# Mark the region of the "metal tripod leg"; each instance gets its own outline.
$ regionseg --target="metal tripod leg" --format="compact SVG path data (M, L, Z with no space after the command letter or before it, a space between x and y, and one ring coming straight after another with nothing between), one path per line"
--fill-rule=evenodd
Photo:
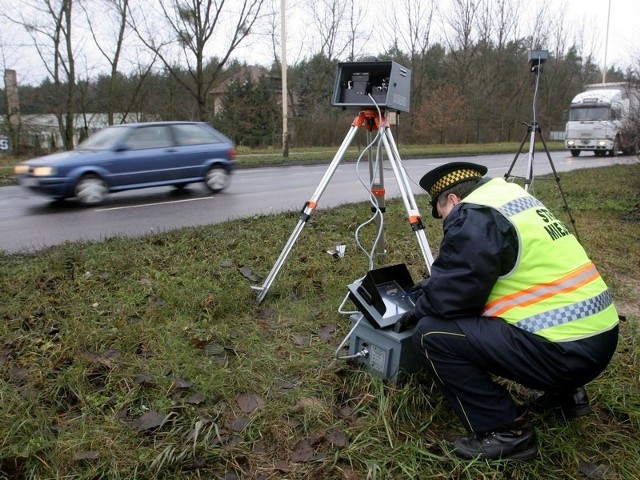
M550 165L554 175L554 178L558 186L564 205L566 211L572 224L573 229L576 237L580 243L580 240L576 226L576 223L572 215L564 193L560 183L560 178L556 170L549 151L541 131L539 131L540 137Z
M306 202L302 210L300 218L294 230L290 236L277 261L261 286L252 286L251 288L258 292L258 303L262 302L266 294L308 220L309 220L329 182L337 169L347 149L360 126L357 117L353 123L342 144L333 159L310 200Z
M401 165L401 159L390 129L387 125L383 125L382 139L399 188L404 205L407 212L410 224L415 233L425 261L425 264L429 273L433 262L433 257L427 241L423 223L414 197L411 189L411 185L405 170Z
M524 181L524 186L526 192L528 190L533 181L533 162L535 150L535 129L533 124L522 123L527 126L527 131L524 135L517 152L507 172L504 176L505 179L512 177L511 173L519 156L522 152L524 144L529 136L529 147L527 169L526 176L522 177Z
M556 182L558 186L565 208L571 222L576 238L580 241L576 225L560 183L560 179L545 141L538 123L534 121L532 124L525 124L528 128L527 132L524 136L519 148L509 169L504 176L505 179L512 177L511 173L518 157L522 151L522 148L527 137L530 135L530 140L528 161L527 168L527 175L524 179L525 187L526 192L533 181L533 166L535 147L535 135L537 132L542 143Z

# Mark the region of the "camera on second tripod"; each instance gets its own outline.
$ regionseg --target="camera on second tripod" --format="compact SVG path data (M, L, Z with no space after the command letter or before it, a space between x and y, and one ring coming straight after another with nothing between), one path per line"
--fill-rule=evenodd
M530 50L528 60L530 68L530 71L537 74L542 72L542 65L549 59L549 54L548 50Z

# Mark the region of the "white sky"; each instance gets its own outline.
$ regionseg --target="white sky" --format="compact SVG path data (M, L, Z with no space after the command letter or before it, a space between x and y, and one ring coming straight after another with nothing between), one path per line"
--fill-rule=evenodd
M632 57L639 59L640 55L640 35L637 24L640 20L640 0L564 0L567 7L567 19L575 18L577 22L582 22L590 33L592 33L596 46L595 54L600 61L600 67L605 61L605 43L609 46L606 50L607 65L628 66L633 64ZM610 11L609 22L608 42L606 42L607 34L607 18Z
M637 26L640 19L640 0L522 0L514 2L522 9L519 13L524 16L533 16L541 5L545 5L553 11L563 13L572 36L578 35L585 47L585 53L592 53L601 68L604 64L607 33L607 18L610 4L610 13L606 67L614 65L622 69L640 66L640 34ZM41 62L23 28L11 23L2 16L2 8L9 13L16 12L21 5L21 0L0 0L0 71L3 67L17 70L19 83L38 84L46 74ZM302 6L310 0L287 0L287 54L289 66L295 64L307 54L300 45L310 45L310 33L313 29L312 22ZM237 50L236 57L249 63L270 64L273 57L269 42L259 38ZM374 25L379 24L386 8L393 8L394 0L359 0L371 6L367 10L373 18L368 20ZM99 67L93 66L79 72L83 76L94 74ZM99 61L99 53L84 59L88 65ZM439 8L446 4L446 0L435 0ZM278 9L282 0L270 0ZM84 38L85 46L92 42L89 38ZM366 51L367 56L381 52ZM553 52L553 48L541 46L548 49Z

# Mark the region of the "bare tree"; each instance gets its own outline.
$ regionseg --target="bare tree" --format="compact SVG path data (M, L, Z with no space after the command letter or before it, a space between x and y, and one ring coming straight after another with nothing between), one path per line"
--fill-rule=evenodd
M342 57L345 52L349 52L351 56L355 55L357 37L358 37L357 29L363 18L363 12L361 7L356 7L354 0L307 0L307 10L313 20L315 32L318 36L317 49L313 54L319 54L327 58L330 62ZM348 22L349 30L343 30L342 25Z
M22 26L27 31L46 70L53 81L54 87L54 98L51 99L53 112L57 119L60 133L66 150L74 149L74 127L76 92L76 81L73 31L73 0L23 0L20 11L13 17L5 15L11 21Z
M368 5L366 1L349 0L348 9L348 31L347 48L348 56L347 60L354 61L361 50L361 44L366 44L372 37L372 31L363 30L363 27Z
M225 65L234 51L251 32L260 15L264 0L168 0L160 0L161 18L157 23L148 23L148 12L140 12L132 21L132 25L141 40L160 60L166 69L189 93L197 103L198 115L201 120L207 120L209 115L207 100L209 91L221 74ZM217 46L219 55L207 66L207 61ZM170 36L162 39L160 32L168 31ZM171 47L177 47L181 55L176 55L176 51ZM184 66L186 70L186 75L182 74ZM146 4L138 7L147 8ZM228 25L232 25L231 29L227 30Z
M106 8L106 15L112 18L112 24L115 29L115 42L109 42L108 46L101 40L99 35L95 28L97 21L92 18L90 12L95 10L86 8L85 5L81 4L94 42L99 51L108 63L110 67L109 76L109 84L107 104L107 110L108 124L113 126L114 120L114 113L117 93L118 71L119 63L121 58L127 26L129 10L129 0L99 0ZM103 21L105 15L105 11L101 11L101 21Z
M411 103L413 107L418 108L423 105L425 96L428 90L429 76L429 64L427 56L429 50L432 46L432 30L436 8L434 0L419 1L411 0L403 0L393 5L389 24L385 30L388 38L392 38L395 47L407 52L409 62L408 66L412 72L412 88ZM410 131L414 131L415 120L420 114L410 116L411 126Z
M476 26L477 16L480 9L485 0L452 0L452 10L444 16L448 27L445 34L445 38L456 73L458 87L463 95L466 93L468 82L468 72L475 55L477 47L477 35Z

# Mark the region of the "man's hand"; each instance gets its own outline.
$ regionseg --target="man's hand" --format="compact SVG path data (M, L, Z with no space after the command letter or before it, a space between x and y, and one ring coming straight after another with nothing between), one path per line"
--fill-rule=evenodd
M393 331L396 333L400 333L405 331L411 328L416 325L419 320L415 314L414 310L409 310L402 315L396 322L393 327Z

